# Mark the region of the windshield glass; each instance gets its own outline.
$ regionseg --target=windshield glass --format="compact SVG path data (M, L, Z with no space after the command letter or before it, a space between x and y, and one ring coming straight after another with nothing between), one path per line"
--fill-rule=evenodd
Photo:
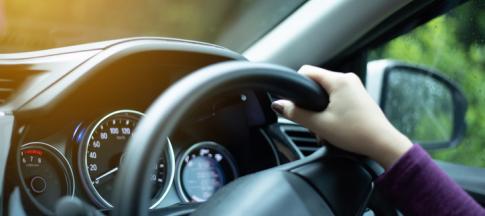
M41 1L21 0L0 0L0 52L5 53L38 50L127 37L148 36L155 36L179 38L214 43L238 51L242 51L280 22L302 4L306 0L212 0L204 1L182 0L175 1L163 0L124 0L110 1L88 0L79 1L61 0L45 0Z

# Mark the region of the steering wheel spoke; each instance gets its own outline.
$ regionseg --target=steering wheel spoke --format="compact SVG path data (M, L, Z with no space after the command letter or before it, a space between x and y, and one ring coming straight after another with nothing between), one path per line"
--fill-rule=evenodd
M367 159L340 151L329 151L322 149L307 158L290 163L238 179L219 191L206 203L197 210L194 215L293 215L361 215L365 208L374 188L372 171L365 166Z

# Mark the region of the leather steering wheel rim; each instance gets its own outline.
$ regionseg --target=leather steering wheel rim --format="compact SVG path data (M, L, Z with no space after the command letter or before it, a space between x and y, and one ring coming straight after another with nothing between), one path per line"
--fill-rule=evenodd
M201 69L187 76L174 84L158 97L148 110L145 116L140 122L135 132L128 142L125 159L121 165L119 176L115 186L114 202L115 206L113 210L114 215L147 215L149 200L148 196L150 167L146 164L154 164L163 149L164 142L188 110L202 99L216 92L222 92L237 89L250 89L265 90L294 101L296 105L309 110L318 111L324 110L328 104L328 96L318 84L288 68L271 64L259 63L253 63L242 61L232 61L212 65Z

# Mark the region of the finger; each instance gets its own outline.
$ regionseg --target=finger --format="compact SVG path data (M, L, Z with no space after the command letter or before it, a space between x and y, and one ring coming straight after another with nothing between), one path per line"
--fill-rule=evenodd
M331 92L335 89L335 86L337 82L337 80L341 78L343 74L338 72L335 72L324 69L318 67L307 65L303 65L297 72L305 76L306 76L320 84L326 91L330 93Z
M271 106L273 110L274 110L281 115L286 118L290 120L298 123L308 128L313 128L313 126L318 120L317 115L320 113L316 112L310 111L297 107L293 102L286 100L278 100L273 102Z

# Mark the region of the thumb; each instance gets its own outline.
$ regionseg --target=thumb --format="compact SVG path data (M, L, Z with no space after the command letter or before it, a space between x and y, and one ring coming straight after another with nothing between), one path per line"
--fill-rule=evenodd
M298 107L292 102L288 100L278 100L273 102L271 106L273 110L289 120L296 122L308 128L313 128L312 126L314 125L317 120L317 116L319 113L303 109Z

